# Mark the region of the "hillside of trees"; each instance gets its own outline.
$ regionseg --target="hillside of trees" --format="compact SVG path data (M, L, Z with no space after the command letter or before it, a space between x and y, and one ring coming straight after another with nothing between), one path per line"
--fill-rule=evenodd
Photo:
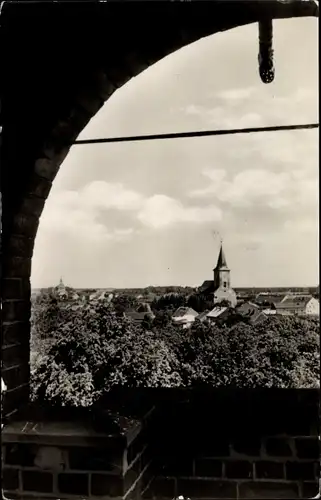
M319 387L320 346L319 320L293 317L270 317L267 322L252 327L241 320L231 324L204 324L196 320L190 329L185 330L172 324L170 310L165 303L158 303L154 317L148 315L142 324L137 325L123 314L121 296L114 302L95 301L80 301L73 303L60 301L48 292L37 297L33 304L31 349L32 383L33 398L56 405L67 405L88 406L97 401L113 387L217 387L228 386L253 388L258 387L305 388Z

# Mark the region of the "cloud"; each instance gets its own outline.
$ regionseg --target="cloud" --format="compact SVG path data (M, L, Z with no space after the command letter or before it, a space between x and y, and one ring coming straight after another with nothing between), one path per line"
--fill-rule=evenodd
M94 181L84 187L81 193L84 203L91 207L95 207L98 209L107 209L130 210L135 210L142 204L142 195L136 192L126 188L120 183L108 183L104 181Z
M99 181L94 181L78 191L59 191L52 193L47 203L41 219L41 228L45 230L63 234L81 241L107 243L113 241L121 241L129 238L139 231L139 227L119 227L115 211L127 212L131 219L131 224L139 222L149 228L160 229L182 222L201 223L220 220L222 212L216 207L211 205L207 207L193 207L185 206L177 199L161 194L145 197L141 194L125 187L121 183L115 184ZM108 222L103 223L101 215L108 212Z
M272 172L265 169L248 169L238 173L228 180L226 171L219 169L204 169L203 176L209 180L209 183L203 188L190 191L188 194L191 198L202 198L215 197L216 200L230 205L236 207L248 207L254 205L264 205L274 209L280 209L284 207L294 207L298 205L302 208L306 208L317 204L318 194L318 189L314 179L307 178L304 170L285 172Z
M47 231L64 234L77 240L85 242L106 242L123 240L128 238L133 232L132 228L111 229L98 220L100 214L102 210L114 209L121 210L133 210L140 206L141 200L140 195L132 191L126 189L120 184L110 184L106 182L98 181L94 181L78 191L73 191L69 190L52 192L47 202L41 218L41 228Z
M255 94L256 90L254 87L250 87L246 88L237 88L225 90L220 92L216 93L215 97L216 97L223 100L234 101L245 101L243 100L248 99L251 97Z
M220 209L214 206L202 207L184 207L182 203L170 197L163 195L154 195L145 202L143 207L138 216L139 220L145 225L156 229L165 227L179 222L202 223L220 220L222 215Z

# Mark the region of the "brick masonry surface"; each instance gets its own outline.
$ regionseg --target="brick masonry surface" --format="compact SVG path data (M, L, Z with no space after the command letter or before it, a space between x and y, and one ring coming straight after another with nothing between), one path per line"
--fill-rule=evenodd
M171 499L175 496L184 495L192 500L230 498L234 499L293 498L310 498L317 495L319 489L320 461L318 402L319 391L268 391L244 391L243 399L241 393L201 394L179 403L167 402L167 417L160 411L159 418L163 422L162 431L159 432L157 448L158 473L145 494L145 499Z
M72 436L72 430L67 432L65 423L56 422L53 430L53 424L47 425L47 432L31 433L25 439L23 435L28 427L28 422L5 427L2 443L2 473L4 493L7 498L36 498L40 499L85 498L108 498L126 500L137 500L141 499L152 478L150 435L152 423L149 411L138 425L136 420L134 428L127 428L125 434L118 439L113 436L97 436L93 431L90 442L87 427L81 436L79 424L74 427L74 436ZM73 427L72 421L67 429ZM11 430L20 428L20 432Z
M38 423L42 431L35 434L31 432L32 424L16 423L6 426L3 435L3 484L8 498L98 498L124 500L170 500L179 495L184 495L192 500L229 498L233 499L254 498L311 498L317 494L320 454L318 431L319 391L267 391L242 391L203 393L180 391L148 391L146 398L154 408L128 425L123 436L98 437L94 432L88 435L77 422L57 423ZM138 407L142 403L135 391L131 394Z

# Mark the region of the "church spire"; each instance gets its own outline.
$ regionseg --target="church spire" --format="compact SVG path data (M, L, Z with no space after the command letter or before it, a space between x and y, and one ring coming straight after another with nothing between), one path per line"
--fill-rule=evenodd
M226 259L223 248L223 243L221 239L221 243L220 250L216 267L216 269L227 268L227 264Z

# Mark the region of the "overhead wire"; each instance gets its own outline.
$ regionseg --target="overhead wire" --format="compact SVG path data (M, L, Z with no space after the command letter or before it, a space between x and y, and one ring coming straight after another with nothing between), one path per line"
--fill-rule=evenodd
M159 134L157 134L116 137L76 140L73 145L100 144L106 143L129 142L147 141L154 140L162 140L191 138L215 136L242 134L253 133L272 132L296 130L311 129L319 128L319 123L311 123L309 124L283 125L274 126L228 129L207 130L203 131L182 132Z

